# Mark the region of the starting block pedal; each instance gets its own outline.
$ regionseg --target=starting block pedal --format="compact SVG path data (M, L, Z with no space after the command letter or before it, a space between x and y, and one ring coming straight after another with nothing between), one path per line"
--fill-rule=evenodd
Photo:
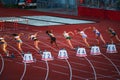
M68 59L68 55L66 50L65 49L61 49L60 51L59 49L58 58L61 59Z
M42 60L47 61L53 60L53 58L51 54L52 53L48 51L44 51L42 55Z
M85 48L78 48L77 51L76 56L81 57L83 57L87 56Z
M99 46L92 46L90 54L93 55L100 55L101 54Z
M30 63L34 62L32 54L28 52L27 54L24 54L23 61L25 63Z
M108 44L106 53L117 53L117 50L115 44Z

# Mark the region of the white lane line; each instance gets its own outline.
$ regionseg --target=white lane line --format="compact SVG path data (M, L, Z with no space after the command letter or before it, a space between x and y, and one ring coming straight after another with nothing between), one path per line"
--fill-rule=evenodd
M120 60L118 59L110 59L113 61L117 61L115 62L120 63ZM97 56L95 56L101 59L103 57ZM118 57L119 53L118 55L115 56ZM111 55L111 54L107 54L110 55ZM115 54L115 53L114 52L114 54ZM112 56L113 56L114 55L112 55Z
M106 56L102 53L102 57L103 56L111 63L118 73L120 76L120 72L118 68L110 58Z
M44 63L46 63L47 69L45 80L49 79L48 78L49 72L49 66L47 61ZM38 52L39 52L39 51L30 45L26 43L23 43L28 46L32 49L33 49Z
M26 72L26 63L24 63L24 70L22 76L21 75L20 80L23 80L24 77ZM10 45L7 45L12 48L21 55L22 59L23 58L22 54L15 48Z
M54 70L52 70L52 72L56 72L55 73L64 75L68 76L70 74L62 72ZM74 78L82 79L86 80L84 79L87 79L79 76L73 75Z
M26 73L26 67L27 69L26 64L25 62L24 64L24 69L23 74L20 79L20 80L24 80L23 79Z
M44 43L44 42L41 41L42 44L48 47L49 47L55 51L59 51L49 45Z
M32 66L35 68L46 70L46 68L37 66Z
M116 68L117 69L117 68ZM118 71L118 70L117 70Z
M1 54L0 55L2 62L2 67L0 71L0 75L1 75L4 69L4 60Z
M117 67L108 57L103 54L102 54L105 58L106 56L109 61L110 63L111 61L111 63L115 68L119 74L120 75L119 69ZM73 41L81 44L85 46L85 44L83 44L83 43L78 41L72 40ZM65 45L64 43L63 45ZM62 37L61 36L61 38L62 38ZM60 41L60 43L61 43L61 42Z
M72 80L72 69L70 64L68 60L66 60L67 63L69 67L70 73L70 80ZM58 51L58 50L52 47L47 44L45 44L45 43L41 41L42 44L47 46L54 50L54 51ZM48 62L46 60L47 68L47 72L48 72L46 76L47 78L44 79L47 80L48 76L49 70Z
M105 78L109 78L113 80L120 80L119 77L117 77L119 78L115 77L119 75L113 75L109 76L106 76L98 77L98 79L103 80ZM88 79L93 80L95 78L90 78Z
M53 72L64 75L70 75L68 73L60 72L61 71L52 70ZM77 69L73 68L73 70L82 72L87 73L94 74L87 71ZM34 68L43 69L44 70L48 70L46 68L37 66L32 66ZM84 79L87 79L79 76L73 75L74 78L82 79L86 80ZM60 65L56 64L53 64L53 63L51 64L57 66L62 67L68 69L68 68L69 67ZM104 78L106 77L109 78L113 76L106 76L99 74L97 75L102 76L98 78ZM18 64L22 64L24 63L16 62ZM94 79L92 78L87 78L90 79ZM9 59L8 61L10 61ZM28 65L30 66L32 65ZM7 60L7 59L6 58L6 60Z
M103 56L111 63L118 73L120 76L120 72L116 65L113 63L111 59L106 56L102 53Z
M97 80L96 72L94 67L90 61L91 60L89 60L86 58L85 58L89 63L91 66L93 70L94 74L95 80ZM72 70L71 66L69 66L70 72L70 75L72 74ZM69 46L63 43L58 41L59 43L68 47L69 47ZM70 79L71 80L72 78L72 76L70 76ZM70 63L68 64L69 65L70 65ZM61 36L61 38L62 38L62 37Z
M68 60L65 60L67 63L69 67L70 73L70 80L72 80L72 68ZM59 52L58 51L58 50L52 47L47 44L45 44L45 43L41 41L42 44L46 45L55 51Z
M103 54L102 54L114 67L120 76L120 72L116 65L112 62L112 60Z
M65 60L67 63L69 67L70 73L70 80L72 80L72 69L70 64L68 60L65 59ZM55 51L59 51L58 50L52 47L47 44L46 44L43 42L41 42L45 45L46 45Z
M94 66L87 57L84 58L88 61L92 68L94 73L94 79L97 80L97 76L96 71L94 67Z
M70 73L70 80L72 80L72 68L68 60L66 58L65 60L67 63L69 67Z
M96 70L95 69L93 65L87 57L84 58L88 61L92 68L94 73L95 80L97 80ZM64 43L61 42L62 46ZM84 45L83 43L82 45ZM61 36L61 38L62 38L62 37ZM72 41L73 41L73 40L72 39ZM75 40L74 39L74 41L75 41Z
M73 62L71 61L72 64L77 64L75 65L81 66L81 65L86 67L87 65L79 63ZM104 68L98 67L94 67L97 69L106 71L109 70ZM91 59L90 61L92 62ZM80 59L80 58L79 57L79 59Z
M97 80L96 72L94 66L92 66L94 72L95 78L95 80ZM72 69L70 69L70 76L71 74L70 79L71 80L72 78ZM58 41L59 43L68 47L70 47L68 45L64 44L63 43ZM70 62L69 64L68 62L69 68L71 68ZM90 63L91 66L93 64L89 61L91 60L87 61Z
M39 53L39 51L32 46L24 42L23 44L24 44L29 47L26 48L30 48L34 50Z
M120 72L118 68L110 58L106 56L102 53L103 56L111 63L118 73L120 76ZM93 43L92 41L91 43Z
M103 56L112 64L120 76L120 72L116 65L111 61L111 59L106 56L102 53ZM80 42L77 43L79 43L83 45L86 45ZM71 40L76 42L78 41L73 40Z
M49 72L49 66L47 61L45 61L47 68L47 73L45 79L46 80L48 80Z
M47 61L45 61L47 69L45 80L49 79L48 78L49 72L49 66ZM39 53L39 51L35 48L28 44L24 43L26 45L30 47ZM42 43L45 45L47 44ZM49 46L48 44L47 46ZM38 32L39 32L39 31L38 30Z

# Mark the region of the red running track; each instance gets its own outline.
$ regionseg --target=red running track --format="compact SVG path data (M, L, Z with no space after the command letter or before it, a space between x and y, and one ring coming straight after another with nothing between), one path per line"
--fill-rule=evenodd
M14 30L13 28L8 29L4 29L6 30L0 32L1 35L8 35L14 33L19 33L21 32L25 34L22 38L23 42L24 42L22 47L25 52L29 52L28 51L32 53L34 58L36 58L36 62L28 64L23 63L22 60L22 55L21 57L20 52L17 48L15 43L13 39L6 37L6 41L8 42L8 49L10 52L15 54L15 58L8 58L4 55L2 50L0 50L1 55L0 56L0 80L119 80L120 78L120 46L118 45L116 46L119 53L111 54L106 53L106 48L104 48L102 43L100 43L100 48L102 55L96 56L90 55L90 49L86 48L84 43L80 37L78 35L72 36L72 42L75 47L79 46L81 47L85 47L88 56L86 57L77 57L76 55L76 51L70 49L64 38L62 34L64 30L68 31L72 31L77 28L83 29L84 28L90 26L94 26L99 29L106 41L110 42L110 39L108 34L105 30L109 27L111 27L115 29L118 35L119 34L120 34L119 30L120 28L120 23L115 21L105 20L97 20L97 23L91 24L85 24L69 25L49 26L42 27L38 27L26 25L19 24L18 30ZM1 16L17 16L44 15L48 15L66 17L72 18L76 18L78 19L76 16L72 16L55 14L51 14L41 12L25 10L15 9L0 8L1 12L0 13ZM38 46L43 50L47 49L45 50L51 51L52 55L54 56L54 60L50 61L42 61L41 59L41 55L39 55L37 50L35 48L32 41L27 39L27 35L31 33L35 33L37 31L41 31L39 30L43 31L39 34L38 38L41 42ZM52 46L49 42L48 37L45 33L46 29L47 31L48 29L52 29L57 39L58 46L61 48L66 48L67 52L68 50L69 59L63 60L58 59L57 56L59 50L54 46ZM85 33L87 33L90 39L90 40L87 41L91 44L89 45L93 45L96 43L95 40L93 40L95 36L94 35L91 30L89 30ZM9 23L9 26L6 22L5 27L7 28L7 27L12 25L12 23ZM114 40L116 44L120 44L118 41ZM84 18L79 17L79 19L83 19ZM86 19L90 20L89 18Z

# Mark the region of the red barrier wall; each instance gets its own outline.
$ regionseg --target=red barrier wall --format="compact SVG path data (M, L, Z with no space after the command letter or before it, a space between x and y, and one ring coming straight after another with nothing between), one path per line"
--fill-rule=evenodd
M78 9L78 16L91 17L95 18L104 19L116 20L120 21L120 11L108 10L101 9L95 8L91 8L79 6Z
M114 20L120 21L120 11L113 11L107 10L106 13L109 19Z

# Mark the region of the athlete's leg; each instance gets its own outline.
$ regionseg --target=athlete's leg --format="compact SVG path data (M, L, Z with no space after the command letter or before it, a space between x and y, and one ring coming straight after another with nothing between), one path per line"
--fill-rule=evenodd
M74 48L70 40L68 39L67 41L71 49L73 49Z
M115 36L118 41L120 42L120 40L117 34L116 36Z
M3 44L3 50L8 57L9 55L9 53L6 48L7 48L7 44Z
M90 47L89 43L88 43L86 38L83 39L85 43L87 46L88 47Z
M105 40L104 40L102 35L100 35L100 38L104 44L106 44Z
M17 43L18 48L23 54L23 51L21 47L22 43Z
M38 46L39 41L34 41L34 44L37 49L40 50L40 48Z

